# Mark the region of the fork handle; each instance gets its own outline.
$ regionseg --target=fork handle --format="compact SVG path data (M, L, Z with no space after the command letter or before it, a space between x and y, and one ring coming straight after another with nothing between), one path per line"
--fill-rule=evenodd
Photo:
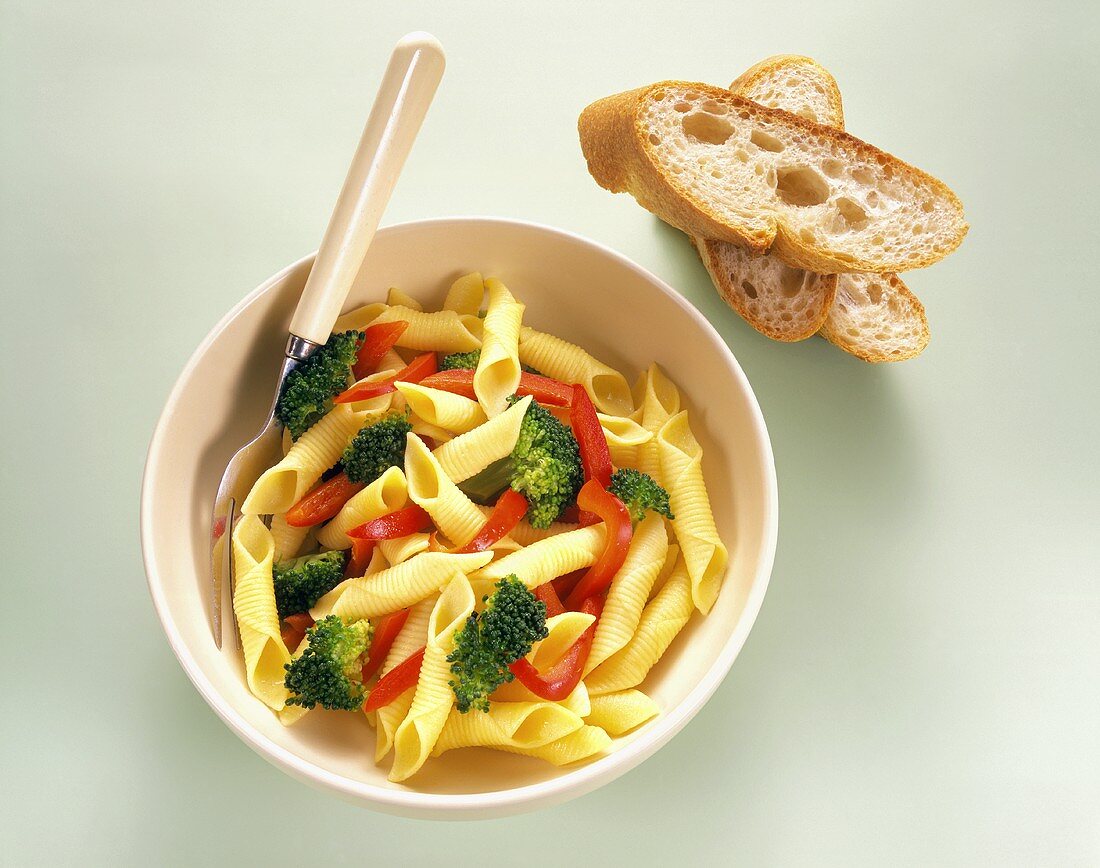
M346 300L443 73L446 60L441 44L430 34L419 32L407 34L395 46L358 146L289 328L292 335L314 344L325 344Z

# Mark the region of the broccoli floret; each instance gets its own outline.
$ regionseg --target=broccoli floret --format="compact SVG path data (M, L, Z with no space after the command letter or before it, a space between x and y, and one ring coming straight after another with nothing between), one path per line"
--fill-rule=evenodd
M274 592L278 614L281 619L291 615L307 611L322 597L342 581L346 555L344 551L331 551L320 554L313 554L273 565Z
M473 708L488 712L489 697L496 688L514 679L508 665L529 653L534 642L547 637L546 606L513 574L500 580L482 613L471 613L463 627L455 636L455 646L448 658L454 678L449 683L456 697L458 710L464 714Z
M447 354L441 359L439 365L439 370L475 370L480 360L480 349L467 352ZM526 372L534 374L540 373L534 368L525 364L521 364L521 369Z
M333 710L356 710L363 704L364 696L361 674L372 636L372 627L368 620L359 620L349 624L332 614L318 622L306 632L306 647L301 656L286 665L285 685L291 694L286 703L311 709L318 705Z
M622 468L612 474L609 491L623 502L635 523L641 520L648 508L669 519L675 518L670 509L669 493L646 473L630 468Z
M444 356L439 363L439 370L475 369L480 359L480 349L462 353L452 353Z
M577 441L571 430L546 409L532 401L521 423L518 439L511 455L494 463L459 486L475 501L489 504L507 485L524 495L529 503L527 519L534 528L545 528L558 518L565 507L574 501L583 481L583 473Z
M332 398L346 388L349 374L356 359L357 352L364 338L362 331L348 331L334 335L288 375L277 404L276 414L279 421L290 430L293 439L297 439L332 408Z
M361 429L343 453L342 460L343 469L352 482L368 484L379 478L390 466L403 466L407 434L412 428L406 416L399 413L392 413L378 421Z

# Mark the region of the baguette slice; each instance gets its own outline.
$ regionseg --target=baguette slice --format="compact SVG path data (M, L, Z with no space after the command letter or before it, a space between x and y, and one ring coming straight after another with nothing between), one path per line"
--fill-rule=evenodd
M692 241L722 298L756 330L775 340L790 342L806 339L819 331L827 319L836 293L837 277L791 268L770 255L755 255L735 244L695 237ZM794 55L779 55L760 62L745 72L730 86L730 90L764 105L787 110L817 123L843 127L842 95L833 76L811 58Z
M759 254L770 250L790 266L825 273L860 271L884 272L930 265L957 248L967 229L959 199L941 181L852 136L706 84L666 81L602 99L584 109L579 120L580 140L591 173L600 185L614 192L631 192L641 205L688 234L737 243Z
M775 55L755 64L735 79L728 90L768 107L784 109L816 123L843 129L845 124L841 92L835 79L827 69L809 57L797 55Z
M931 338L923 305L895 274L839 274L835 299L820 332L828 340L847 352L868 362L900 361L917 356L924 350Z
M898 361L918 356L929 343L930 333L923 306L896 274L884 274L880 280L868 275L841 275L838 283L828 287L824 279L807 272L800 284L804 293L836 292L835 299L826 308L819 334L846 351L868 362ZM781 54L754 65L731 84L730 89L765 105L789 110L822 124L841 127L844 122L841 94L834 77L824 67L807 57ZM720 293L756 330L779 340L796 340L797 330L793 326L781 334L774 334L775 311L787 304L784 285L768 277L775 272L755 264L761 260L747 258L735 245L695 238L694 242ZM717 259L736 264L738 258L747 259L740 268L713 269L712 262ZM756 293L751 307L745 301L746 285ZM806 304L806 310L814 309L814 304ZM788 286L797 279L788 277Z
M765 254L754 254L735 244L694 237L692 241L721 297L755 329L771 339L788 342L803 340L817 333L825 322L833 305L838 283L838 274L825 275L790 267L773 256Z

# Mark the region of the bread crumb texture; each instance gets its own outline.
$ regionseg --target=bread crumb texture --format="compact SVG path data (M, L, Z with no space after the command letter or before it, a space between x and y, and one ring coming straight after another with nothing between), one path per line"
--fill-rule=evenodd
M788 342L803 340L815 334L824 323L835 295L838 276L820 274L790 267L772 256L753 254L736 245L724 242L700 239L693 240L713 281L724 300L758 331L772 339Z
M776 252L792 266L812 268L831 260L841 270L889 271L928 265L955 249L966 230L959 200L942 183L847 134L709 86L668 82L643 89L639 107L639 126L647 132L647 153L674 187L729 226L737 227L756 214L772 214L780 230Z
M820 333L831 342L848 352L869 362L900 361L918 356L929 343L930 333L923 305L897 275L848 274L839 276L835 298Z

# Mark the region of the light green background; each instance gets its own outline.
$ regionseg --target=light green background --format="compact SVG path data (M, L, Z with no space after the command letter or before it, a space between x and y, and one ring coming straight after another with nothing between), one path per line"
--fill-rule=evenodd
M781 3L426 3L42 2L0 2L0 189L3 304L3 684L0 862L104 864L626 864L1100 864L1100 604L1097 243L1098 21L1095 4L921 2L894 8L846 0L803 7ZM385 219L472 213L515 216L562 226L611 245L663 277L700 307L730 343L756 390L773 438L782 494L780 544L770 591L748 644L716 696L682 734L642 767L593 795L532 816L463 825L407 821L370 813L294 782L248 750L200 700L164 641L145 588L136 527L143 457L160 407L181 365L213 323L252 286L317 245L393 39L411 29L431 29L450 51L450 69ZM757 336L719 301L684 238L589 180L575 137L575 115L590 99L666 77L726 83L750 63L775 52L811 53L838 75L851 130L944 178L964 199L973 229L959 253L908 281L927 306L934 339L921 359L893 367L867 367L817 339L786 347Z

